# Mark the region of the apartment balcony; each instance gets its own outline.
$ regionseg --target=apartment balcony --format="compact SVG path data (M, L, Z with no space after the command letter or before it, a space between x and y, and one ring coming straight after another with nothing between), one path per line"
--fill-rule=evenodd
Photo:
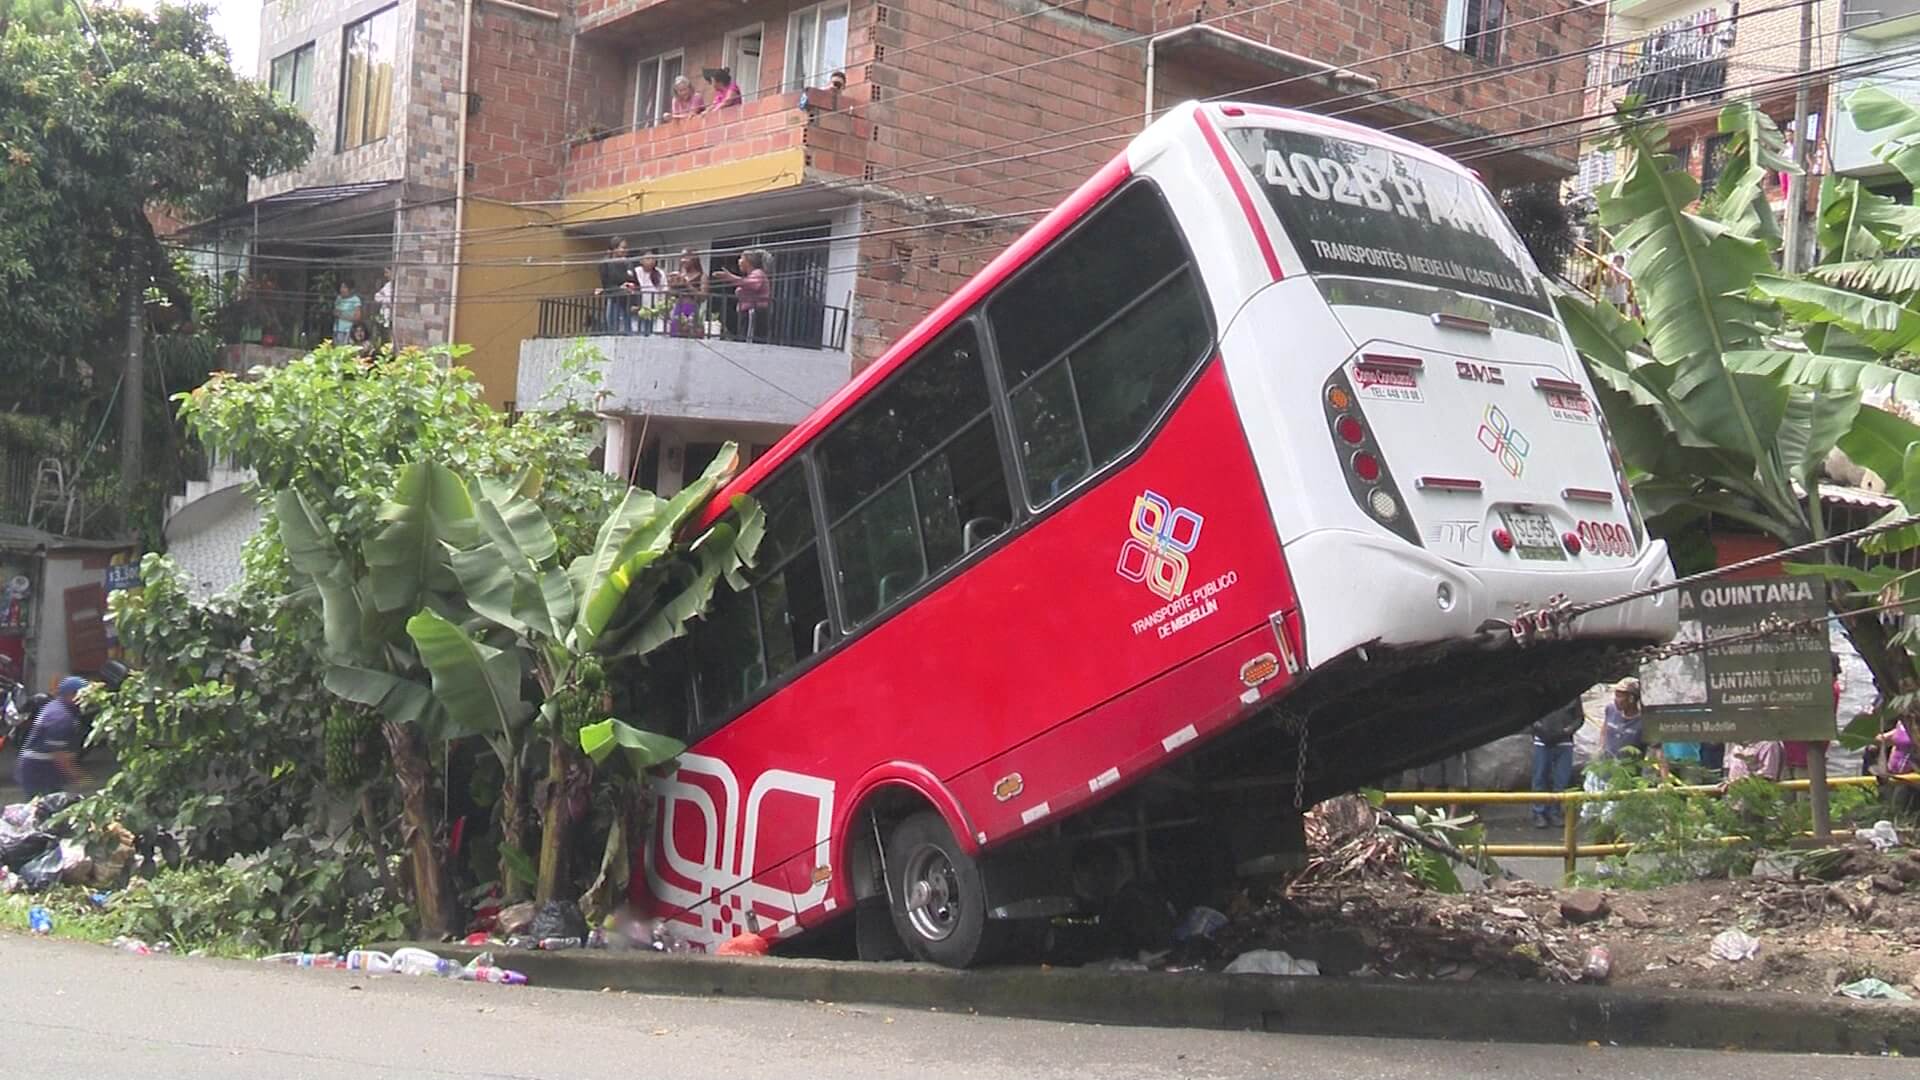
M566 216L570 225L614 220L736 198L776 194L811 179L852 178L857 182L864 172L870 128L867 119L829 108L800 108L801 93L766 95L747 104L664 122L573 145L564 175L572 208Z
M550 297L540 300L537 337L522 342L517 389L522 408L537 408L548 395L558 367L582 343L598 351L605 362L602 409L606 413L672 419L793 425L842 386L851 374L846 345L849 312L844 307L777 297L763 324L749 329L732 308L732 297L715 294L693 298L694 314L674 317L667 303L637 310L623 302L589 294Z
M1841 15L1841 27L1844 32L1862 38L1882 40L1909 37L1920 31L1920 0L1844 0Z

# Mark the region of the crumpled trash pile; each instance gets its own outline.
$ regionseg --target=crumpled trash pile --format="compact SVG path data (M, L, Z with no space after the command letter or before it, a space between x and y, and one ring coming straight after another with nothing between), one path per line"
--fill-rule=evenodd
M116 886L135 856L135 836L116 824L109 828L110 847L98 857L90 855L85 845L73 837L71 828L52 819L79 800L78 796L57 792L28 802L0 806L0 893L17 892L40 893L60 883L93 887Z

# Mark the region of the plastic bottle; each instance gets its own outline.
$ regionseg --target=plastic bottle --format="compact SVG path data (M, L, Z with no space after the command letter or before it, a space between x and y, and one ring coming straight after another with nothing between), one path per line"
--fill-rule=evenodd
M265 957L261 962L276 963L307 968L336 968L344 966L344 962L333 953L312 953L288 952Z
M1612 963L1610 952L1605 945L1594 945L1588 952L1582 972L1584 980L1590 982L1606 982L1610 976Z
M582 940L578 938L562 937L549 937L539 939L535 944L535 948L544 951L556 951L580 948L582 944Z
M347 953L345 959L345 969L352 971L365 971L376 974L386 974L394 971L394 961L391 955L383 952L356 949Z
M395 951L391 958L393 972L406 975L434 975L444 977L459 977L460 965L455 961L442 958L432 952L414 947L407 947Z
M29 926L32 933L38 935L49 935L52 931L53 925L50 912L42 905L34 905L29 912Z
M477 957L475 962L460 970L458 977L465 981L481 982L502 985L527 985L527 979L524 974L511 970L494 967L489 964L480 964Z
M609 933L605 930L597 929L591 931L585 941L585 947L591 949L604 949L609 947Z

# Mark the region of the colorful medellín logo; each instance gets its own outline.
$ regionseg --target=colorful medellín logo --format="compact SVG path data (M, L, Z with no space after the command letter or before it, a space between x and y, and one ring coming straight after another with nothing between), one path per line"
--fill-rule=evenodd
M1187 557L1197 545L1204 521L1201 515L1184 508L1175 509L1166 498L1147 489L1133 503L1130 526L1131 537L1123 544L1116 569L1118 574L1129 581L1143 582L1155 593L1171 601L1183 593L1190 569Z
M1501 466L1516 480L1523 473L1530 448L1529 442L1497 405L1488 405L1477 435L1479 443L1496 457Z

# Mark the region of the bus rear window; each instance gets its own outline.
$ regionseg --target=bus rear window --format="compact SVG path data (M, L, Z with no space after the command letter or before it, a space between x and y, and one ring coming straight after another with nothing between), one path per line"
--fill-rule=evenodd
M1310 272L1405 281L1448 288L1546 313L1550 310L1541 279L1523 245L1485 189L1456 171L1382 147L1308 132L1252 127L1229 129L1226 136L1261 187Z

